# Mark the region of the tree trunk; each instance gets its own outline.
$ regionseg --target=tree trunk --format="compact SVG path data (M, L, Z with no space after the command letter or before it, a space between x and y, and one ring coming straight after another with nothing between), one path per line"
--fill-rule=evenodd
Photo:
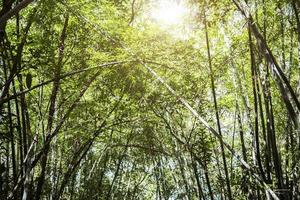
M48 116L47 133L50 133L52 130L53 123L56 110L55 105L56 107L58 91L60 86L60 81L59 77L61 73L62 69L62 64L64 52L66 35L68 25L69 18L68 14L65 18L65 20L63 28L61 35L60 42L58 48L58 61L54 69L54 76L55 80L53 83L52 91L50 99L50 104ZM38 181L36 189L35 200L39 200L41 196L44 183L45 179L46 168L47 164L49 148L50 148L50 144L46 144L44 153L43 154L41 158L41 172L38 178Z
M216 96L214 78L212 66L212 63L211 58L209 41L208 34L208 29L206 19L206 15L204 11L204 16L205 32L206 38L207 52L209 65L211 82L212 91L214 104L216 118L217 124L218 132L222 137L221 127L220 123L219 114ZM229 200L233 200L232 195L230 181L228 171L227 163L225 153L224 145L222 141L220 141L221 150L223 162L223 164L225 175L225 180L227 188L227 193Z

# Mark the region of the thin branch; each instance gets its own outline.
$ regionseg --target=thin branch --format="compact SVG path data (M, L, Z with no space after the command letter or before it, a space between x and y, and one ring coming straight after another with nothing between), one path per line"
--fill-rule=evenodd
M121 64L128 62L134 62L132 61L112 61L114 62L105 63L97 66L78 70L66 73L56 78L61 79L63 79L74 75L88 71L99 68L104 67ZM0 99L0 105L5 103L23 94L25 94L40 87L48 84L53 82L56 79L54 78L48 80L37 84L33 86L22 91L20 91L13 95Z
M35 0L23 0L12 9L6 13L2 16L1 15L0 22L0 27L4 24L12 17L18 13L23 9L27 7L28 5L34 1Z

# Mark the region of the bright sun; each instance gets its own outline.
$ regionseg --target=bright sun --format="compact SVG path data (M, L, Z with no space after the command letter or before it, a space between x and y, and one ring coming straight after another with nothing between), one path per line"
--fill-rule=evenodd
M184 19L183 20L184 16L188 13L188 10L182 2L183 1L175 0L159 0L151 12L151 17L156 20L159 24L166 25L173 25L182 23Z

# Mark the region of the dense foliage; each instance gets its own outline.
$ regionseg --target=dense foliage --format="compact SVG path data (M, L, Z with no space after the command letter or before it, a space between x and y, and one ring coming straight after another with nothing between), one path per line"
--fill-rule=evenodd
M155 18L153 12L162 0L2 0L0 4L0 88L0 199L49 199L53 200L64 199L227 199L300 199L300 51L300 0L164 0L175 4L183 4L188 11L179 23L164 24Z

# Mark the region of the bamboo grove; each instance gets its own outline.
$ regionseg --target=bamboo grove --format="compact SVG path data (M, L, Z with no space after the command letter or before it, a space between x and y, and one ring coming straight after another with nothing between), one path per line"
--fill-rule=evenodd
M80 200L101 199L145 199L254 200L300 200L300 0L85 0L1 0L0 15L0 199L43 200L76 199ZM178 9L164 21L158 15L165 16L169 7L161 12L153 12L162 4L167 2L177 5L185 5L184 9ZM187 9L185 16L178 17L179 11Z

